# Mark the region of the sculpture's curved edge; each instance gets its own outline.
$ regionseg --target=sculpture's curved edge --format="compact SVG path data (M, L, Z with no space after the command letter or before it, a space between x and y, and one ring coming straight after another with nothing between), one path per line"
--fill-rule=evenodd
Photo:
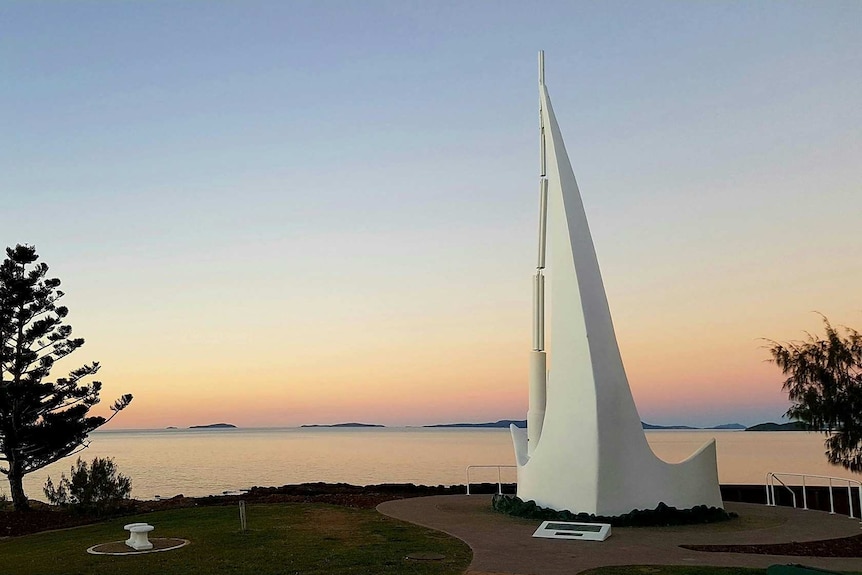
M685 460L678 463L667 463L656 456L650 448L631 455L627 462L613 461L602 461L600 473L600 486L597 507L602 514L616 515L626 513L634 509L653 509L660 503L683 509L704 505L711 507L723 507L718 480L715 442L713 438Z
M716 439L713 437L699 448L687 458L680 462L681 465L695 459L703 453L710 449L717 454L716 445Z
M520 470L529 460L528 449L528 438L526 429L520 428L513 424L510 424L510 431L512 438L514 447L516 463Z
M700 505L705 505L709 507L723 507L718 477L716 439L712 438L702 446L693 454L682 462L675 464L663 463L668 466L672 465L678 471L677 476L681 483L676 486L676 503L665 502L679 508L689 508Z
M637 509L646 510L655 509L660 502L683 510L698 506L723 507L718 480L715 439L711 439L701 447L690 457L680 463L667 463L658 458L651 450L638 452L627 465L620 467L601 465L596 469L599 473L612 471L617 474L617 480L600 480L595 483L595 493L583 482L586 478L573 475L568 463L576 463L573 458L560 455L554 460L533 457L525 464L518 463L518 496L523 500L533 500L540 506L560 511L564 510L608 516L618 516ZM549 472L549 467L556 468Z

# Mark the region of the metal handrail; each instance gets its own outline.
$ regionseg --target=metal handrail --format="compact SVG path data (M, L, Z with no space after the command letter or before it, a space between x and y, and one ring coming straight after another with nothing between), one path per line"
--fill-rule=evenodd
M502 495L502 487L501 470L504 468L518 468L514 465L470 465L466 467L466 494L471 496L470 489L470 473L471 469L491 469L496 468L498 473L498 490L497 494Z
M862 506L862 481L853 479L810 474L779 472L769 472L766 477L767 505L775 506L775 494L774 490L776 481L790 491L793 495L793 507L796 508L796 497L794 492L783 482L779 476L788 477L796 477L801 478L801 482L803 501L803 509L808 509L807 500L807 487L806 480L807 478L827 480L830 500L830 513L835 514L834 504L833 481L845 482L848 496L849 518L855 518L852 491L854 485L859 494L860 506ZM860 517L862 517L862 509L860 509Z
M782 480L772 473L768 473L766 483L767 505L770 506L776 506L775 502L774 481L778 481L791 494L793 502L793 507L796 508L796 496L792 489L785 484Z

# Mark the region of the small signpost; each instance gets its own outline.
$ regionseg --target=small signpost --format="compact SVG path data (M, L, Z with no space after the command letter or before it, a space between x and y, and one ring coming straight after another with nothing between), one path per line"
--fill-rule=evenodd
M247 531L247 525L246 506L245 501L241 500L239 502L240 531Z
M604 523L584 523L553 521L544 521L534 533L532 537L577 540L602 541L607 539L611 534L611 525Z

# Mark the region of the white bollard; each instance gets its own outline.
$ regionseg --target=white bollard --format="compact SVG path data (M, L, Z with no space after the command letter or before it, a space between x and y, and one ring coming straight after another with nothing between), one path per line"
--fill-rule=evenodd
M124 526L124 529L129 531L130 533L129 539L125 541L126 545L138 551L153 549L153 545L148 539L148 533L154 530L154 527L146 523L132 523Z

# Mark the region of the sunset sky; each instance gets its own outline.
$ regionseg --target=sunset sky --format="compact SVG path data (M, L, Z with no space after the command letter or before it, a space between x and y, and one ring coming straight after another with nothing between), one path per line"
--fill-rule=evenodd
M122 392L136 397L110 427L143 428L229 422L246 427L356 421L400 425L526 417L532 271L535 265L538 160L536 53L546 52L546 80L585 203L627 372L642 419L651 423L701 425L778 420L788 406L762 337L788 341L821 330L820 311L836 323L862 328L860 216L862 212L862 2L854 1L677 2L211 1L10 1L0 6L0 188L3 246L32 243L63 286L74 332L88 341L64 367L99 360L104 388L100 414Z

